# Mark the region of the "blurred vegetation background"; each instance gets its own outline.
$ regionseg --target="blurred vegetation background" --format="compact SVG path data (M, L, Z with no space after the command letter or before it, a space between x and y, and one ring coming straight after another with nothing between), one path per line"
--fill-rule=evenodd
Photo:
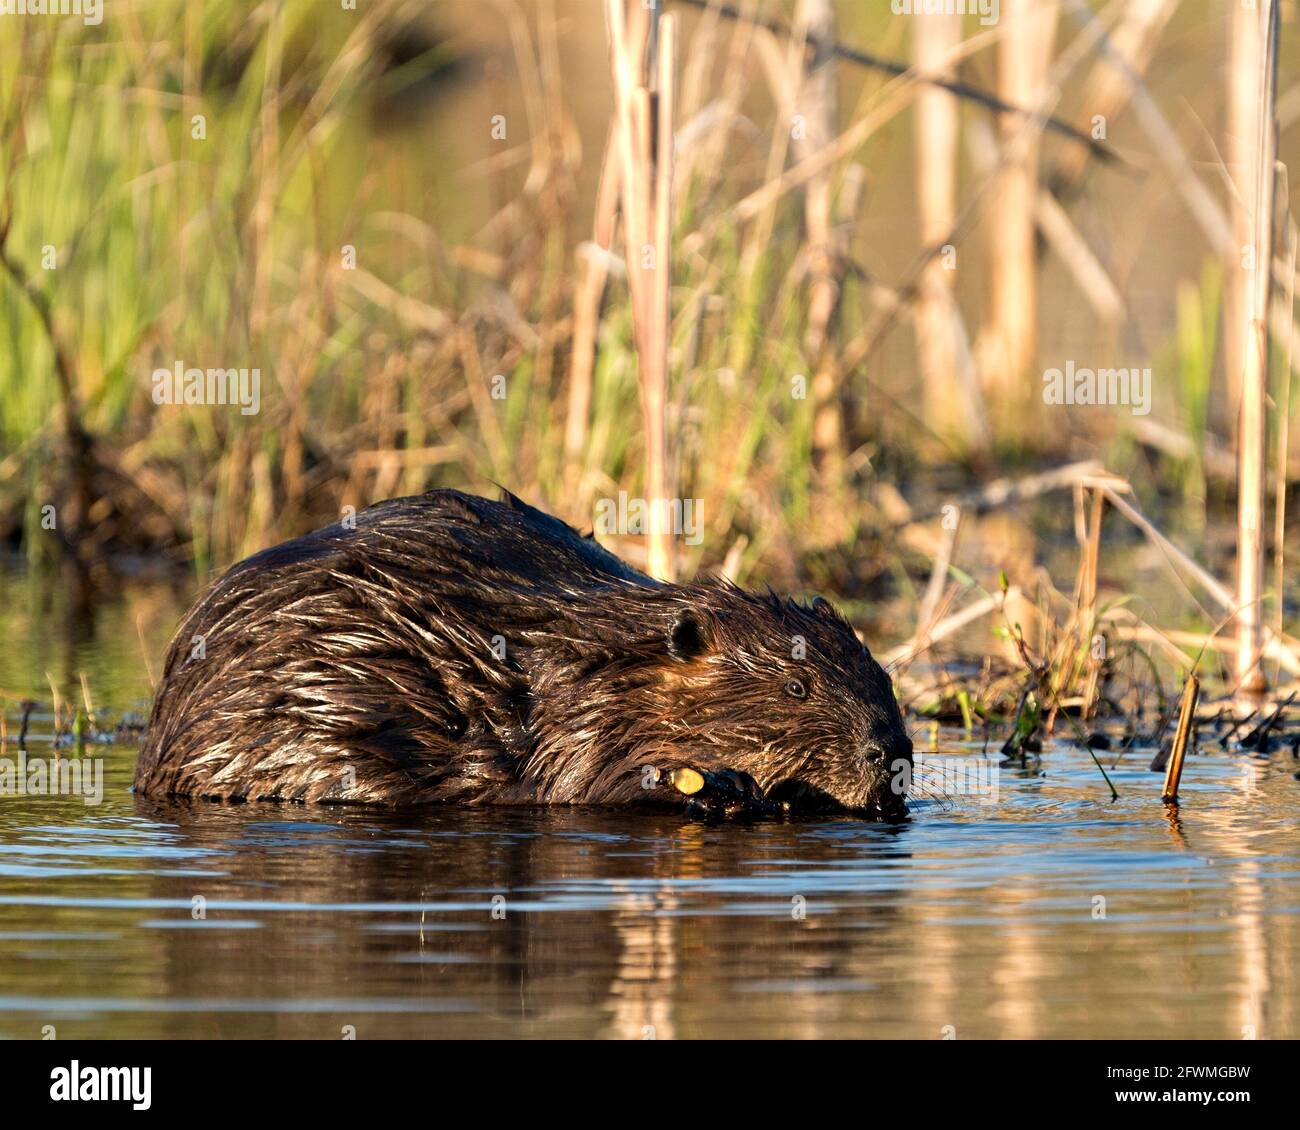
M171 3L105 0L103 20L0 16L0 543L34 563L68 559L93 576L126 559L190 563L199 574L381 498L447 484L491 494L495 482L589 529L595 499L644 491L641 408L621 240L605 251L594 225L612 100L603 5L596 0L395 0ZM1233 2L1003 0L998 24L895 15L890 3L740 2L759 25L708 5L668 3L680 20L668 416L669 457L678 495L703 500L704 544L681 547L680 572L722 566L735 577L858 595L935 539L912 525L983 480L1090 458L1129 478L1177 529L1195 531L1211 565L1231 560L1233 532L1211 533L1231 494L1235 399L1224 324L1236 268L1214 223L1233 225ZM1041 372L1076 365L1152 368L1152 411L1045 406ZM150 375L175 365L261 369L261 410L155 405ZM1103 147L804 43L825 37L1053 114ZM1288 164L1297 142L1294 4L1283 5L1279 160ZM1273 429L1292 411L1286 342L1275 338ZM787 186L781 179L835 138L845 139L823 171ZM1013 532L990 530L1000 569L1032 559ZM1069 506L1043 502L1043 520L1070 534ZM590 399L572 377L590 335ZM581 297L594 295L600 317L588 326Z

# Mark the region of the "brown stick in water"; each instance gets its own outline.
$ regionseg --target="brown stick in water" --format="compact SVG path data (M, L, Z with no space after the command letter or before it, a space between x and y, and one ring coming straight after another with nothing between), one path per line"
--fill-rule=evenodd
M1177 804L1178 790L1199 693L1199 682L1194 674L1189 674L1184 690L1177 729L1168 765L1161 799L1167 804Z

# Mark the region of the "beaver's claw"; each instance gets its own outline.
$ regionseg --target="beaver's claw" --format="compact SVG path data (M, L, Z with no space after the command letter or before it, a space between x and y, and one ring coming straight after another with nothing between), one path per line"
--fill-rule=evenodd
M669 783L687 798L687 812L693 815L707 817L762 816L781 815L783 807L767 798L758 784L749 774L733 769L725 769L715 772L685 768L672 771L668 776Z

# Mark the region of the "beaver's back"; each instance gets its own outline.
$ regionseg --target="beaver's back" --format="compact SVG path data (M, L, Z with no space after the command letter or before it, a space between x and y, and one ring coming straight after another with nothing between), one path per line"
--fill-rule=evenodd
M355 516L255 554L236 565L204 596L205 601L242 572L329 566L359 548L376 557L398 562L418 560L422 578L433 584L442 576L458 591L461 586L488 579L496 587L558 589L623 581L652 585L656 583L601 547L593 538L580 536L568 525L506 492L499 502L445 488L420 495L390 499L367 508Z
M519 728L527 686L516 663L493 650L505 624L517 633L570 614L602 589L658 585L568 526L508 494L499 503L447 489L378 504L347 520L264 551L234 566L205 592L178 630L169 651L136 773L136 787L146 792L238 797L380 799L479 794L496 778L507 782L511 750L501 748L501 737ZM483 746L475 756L475 730L483 730ZM455 759L439 756L455 743Z

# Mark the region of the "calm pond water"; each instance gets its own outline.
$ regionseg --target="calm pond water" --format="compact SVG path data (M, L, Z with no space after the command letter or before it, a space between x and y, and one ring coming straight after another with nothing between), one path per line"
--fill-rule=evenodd
M1113 803L1088 753L1056 744L1035 765L1002 765L996 793L918 802L910 823L893 829L849 820L726 826L597 811L478 810L413 813L149 802L130 793L133 747L88 747L104 768L102 804L76 796L0 796L0 1037L39 1038L50 1025L60 1038L127 1036L341 1037L349 1025L358 1036L787 1037L1178 1037L1300 1037L1300 779L1288 747L1254 760L1209 746L1187 764L1181 813L1166 815L1148 750L1125 753L1111 774L1122 797ZM175 610L167 594L145 590L99 623L85 649L59 651L60 616L11 621L0 673L6 693L87 667L115 714L148 693L141 648L159 649ZM936 760L979 757L980 745L947 733ZM49 741L31 743L31 758L49 758ZM5 758L15 759L13 707Z

